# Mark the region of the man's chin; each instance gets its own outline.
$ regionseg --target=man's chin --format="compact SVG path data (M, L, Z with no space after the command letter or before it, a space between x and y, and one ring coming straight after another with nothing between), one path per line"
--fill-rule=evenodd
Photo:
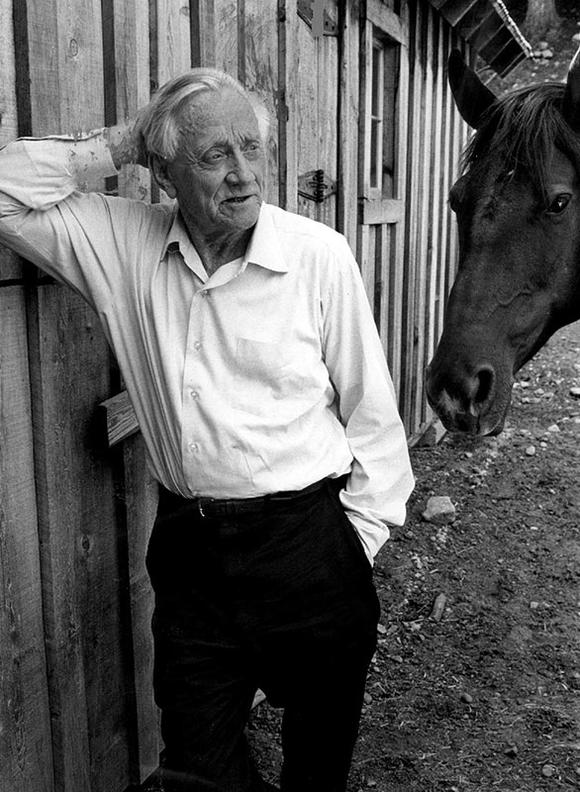
M255 225L259 217L261 204L261 199L255 195L242 202L222 202L219 207L219 214L221 218L227 222L228 226L233 225L241 230L249 229Z

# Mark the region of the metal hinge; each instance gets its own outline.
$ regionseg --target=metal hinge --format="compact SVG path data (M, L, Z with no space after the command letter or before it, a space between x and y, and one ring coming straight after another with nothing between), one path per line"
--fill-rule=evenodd
M327 177L322 169L310 171L298 177L298 194L304 198L320 203L337 191L337 186L336 182Z
M323 2L323 0L298 0L297 5L297 12L301 19L311 28L313 27L314 11L314 5ZM334 22L326 9L323 11L322 28L322 35L335 37L338 36L338 25Z

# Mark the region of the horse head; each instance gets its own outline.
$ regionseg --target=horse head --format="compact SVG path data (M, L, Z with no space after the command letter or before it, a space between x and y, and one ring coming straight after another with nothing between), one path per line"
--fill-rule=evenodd
M464 154L462 174L450 191L449 202L458 219L459 253L457 275L447 303L442 336L427 371L426 390L430 404L448 429L477 435L496 434L502 430L510 401L514 376L558 328L580 318L580 49L569 69L566 85L551 83L520 89L499 100L454 51L449 59L449 81L456 104L463 118L477 130Z

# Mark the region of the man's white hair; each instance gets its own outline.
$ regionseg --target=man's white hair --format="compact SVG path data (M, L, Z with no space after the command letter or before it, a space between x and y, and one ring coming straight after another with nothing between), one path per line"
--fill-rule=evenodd
M266 107L256 95L246 90L242 84L230 75L217 69L200 67L195 68L168 81L156 92L149 103L140 113L139 123L147 155L155 155L170 161L177 155L181 141L183 119L182 111L195 95L210 92L221 93L225 90L233 90L248 101L254 111L263 143L267 140L270 120Z

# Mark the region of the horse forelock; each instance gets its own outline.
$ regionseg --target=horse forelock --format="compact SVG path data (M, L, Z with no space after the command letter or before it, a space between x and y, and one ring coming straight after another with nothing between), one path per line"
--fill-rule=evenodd
M558 83L547 83L514 91L496 102L486 113L481 124L465 151L462 160L462 170L466 176L476 178L483 172L498 169L507 178L513 173L527 175L539 197L546 200L549 180L549 165L554 146L571 160L580 176L580 136L573 131L564 118L561 110L565 86Z

